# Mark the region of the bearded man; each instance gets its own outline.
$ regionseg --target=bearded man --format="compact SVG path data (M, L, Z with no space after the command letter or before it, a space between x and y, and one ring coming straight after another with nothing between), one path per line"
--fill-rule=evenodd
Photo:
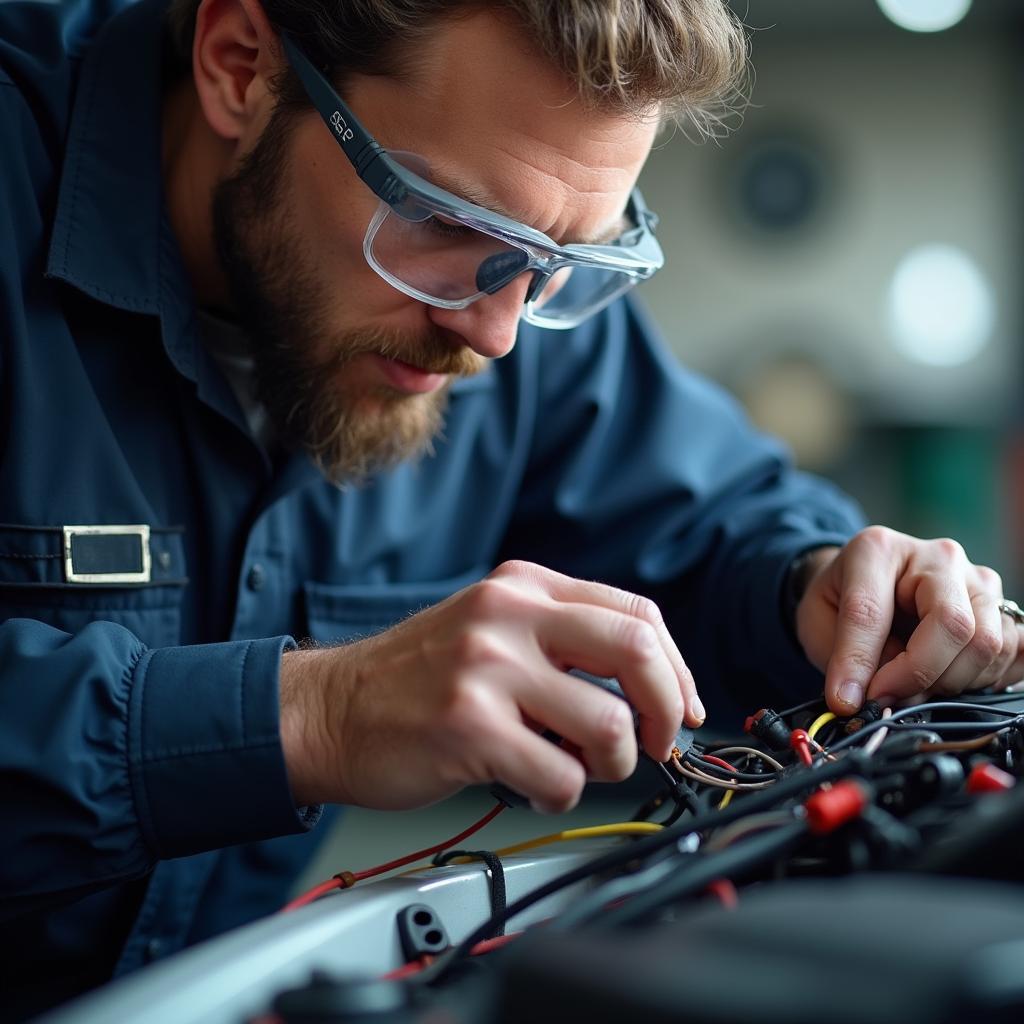
M664 760L681 721L696 727L711 710L825 693L833 709L1007 682L1020 676L1019 628L994 571L972 565L953 541L921 541L861 522L854 506L825 483L794 472L779 444L752 431L731 401L675 364L629 292L665 262L636 179L664 122L703 115L733 92L746 62L745 35L719 0L190 0L60 4L22 0L0 4L0 769L5 822L0 857L7 957L6 1009L21 1017L281 905L289 882L312 852L324 803L410 809L474 784L501 781L545 811L572 807L587 779L622 780L635 766L638 748L628 707L567 670L617 677L638 713L642 747ZM563 749L538 735L550 727L569 741Z

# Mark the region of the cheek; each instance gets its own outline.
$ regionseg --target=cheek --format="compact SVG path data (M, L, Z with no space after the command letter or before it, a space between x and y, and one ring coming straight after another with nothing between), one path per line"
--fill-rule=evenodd
M422 305L390 286L366 262L362 249L366 229L378 206L377 197L348 169L335 160L320 156L309 161L291 184L289 230L307 265L332 297L330 303L347 322L365 323L369 320L389 325L410 325L423 317Z
M367 224L376 206L375 197L352 175L341 175L337 160L314 159L303 165L291 184L291 206L294 213L294 223L290 226L303 249L315 265L350 274L366 265L362 253L362 242Z
M281 202L287 212L283 229L289 233L291 246L315 281L319 300L329 311L327 315L337 329L350 329L370 326L414 330L427 328L427 307L393 288L369 267L361 251L366 229L380 201L358 177L320 121L311 117L295 129Z

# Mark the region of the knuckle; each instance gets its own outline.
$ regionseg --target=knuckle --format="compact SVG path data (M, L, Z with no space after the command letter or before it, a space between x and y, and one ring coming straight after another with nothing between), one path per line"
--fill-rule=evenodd
M503 562L493 569L488 578L493 579L499 579L505 577L521 577L527 575L527 571L531 564L521 559L511 559Z
M937 619L939 627L949 640L960 647L964 646L974 637L976 624L973 612L969 609L963 606L955 604L948 604L940 607L937 612Z
M844 597L842 607L842 614L844 618L858 629L866 631L877 631L888 627L888 623L884 622L884 613L880 602L876 596L866 591L858 589L849 591Z
M976 631L970 645L979 660L983 661L986 665L990 664L998 658L1003 651L1003 636L1002 631L987 627L979 627Z
M473 585L465 595L466 613L473 618L488 619L500 617L508 612L518 596L514 587L500 578L488 577Z
M877 670L878 666L877 658L867 650L860 648L854 648L845 653L846 666L858 675L869 676Z
M452 655L457 666L483 666L500 664L507 660L507 654L502 644L489 631L479 628L468 628L459 632L454 639L452 646Z
M659 643L657 632L651 624L643 620L628 617L624 617L620 626L619 645L627 655L636 660L641 661L646 660L654 655Z
M936 676L934 672L923 666L917 665L911 665L910 670L910 684L914 692L923 693L930 689L936 683Z
M628 594L627 611L635 617L658 627L662 622L662 617L660 609L654 601L647 597L635 594Z
M617 698L612 698L604 702L595 724L594 739L601 749L616 751L624 744L628 743L628 739L633 730L632 716L627 705Z
M966 555L965 551L961 544L952 538L945 537L936 539L933 544L939 552L943 556L951 561L966 561Z
M895 535L891 529L878 525L872 525L867 527L855 536L851 542L855 546L872 548L882 551L888 551L892 546Z
M984 565L979 565L975 567L977 575L984 588L994 593L1001 594L1003 589L1003 583L1001 575L995 570L988 566Z

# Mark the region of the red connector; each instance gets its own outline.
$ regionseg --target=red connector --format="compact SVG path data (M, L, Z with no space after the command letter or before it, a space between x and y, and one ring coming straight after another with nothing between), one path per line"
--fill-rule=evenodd
M997 792L1003 792L1013 788L1016 783L1015 777L997 766L990 762L984 762L976 765L971 771L967 779L966 788L969 793L974 794Z
M802 729L796 729L791 732L789 738L790 746L797 754L807 767L811 767L812 763L812 755L810 747L810 739L806 731Z
M854 781L848 779L837 782L828 790L820 790L809 797L804 804L810 831L816 834L825 834L831 832L862 814L869 802L869 794L861 785Z

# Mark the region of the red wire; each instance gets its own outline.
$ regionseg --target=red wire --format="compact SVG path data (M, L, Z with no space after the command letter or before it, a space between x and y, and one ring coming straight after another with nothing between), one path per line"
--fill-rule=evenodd
M379 875L454 846L482 828L497 816L507 805L500 800L491 810L475 823L457 835L437 844L386 863L355 873L347 872L341 873L344 877L333 877L319 884L292 900L282 908L282 912L287 912L306 905L326 893L338 888L350 887L356 882Z
M397 980L420 972L431 963L433 958L430 956L424 956L416 960L411 961L381 976L380 980Z
M381 976L381 980L397 980L418 973L427 967L433 960L433 956L424 956L407 963ZM481 941L474 945L470 952L471 956L481 955L503 946L519 936L522 932L514 932Z
M713 755L707 754L706 753L701 755L703 759L732 772L736 773L737 769L728 762Z
M736 909L739 900L738 893L733 883L729 879L723 878L719 878L709 883L705 891L716 898L728 909Z

